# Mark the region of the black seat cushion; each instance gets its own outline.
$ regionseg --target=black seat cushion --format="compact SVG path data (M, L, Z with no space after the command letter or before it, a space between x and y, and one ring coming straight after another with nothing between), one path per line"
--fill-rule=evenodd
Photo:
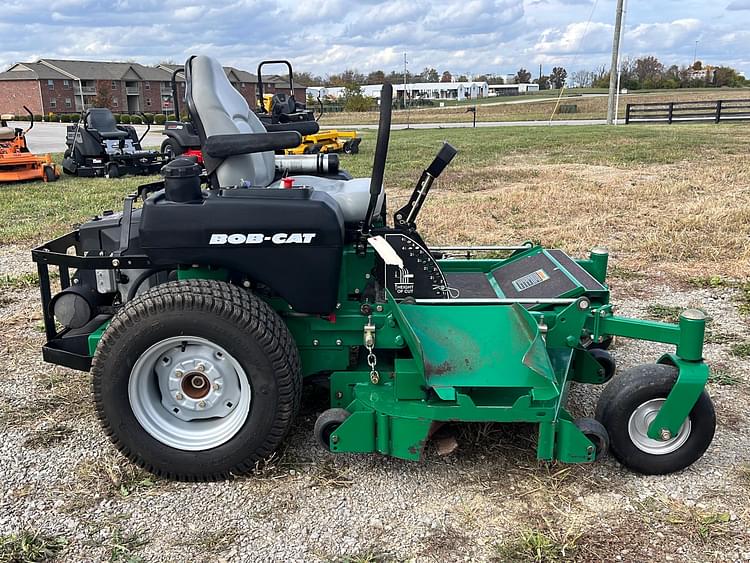
M128 137L128 133L118 128L116 121L111 111L105 108L93 108L88 110L86 117L87 128L96 130L103 139L123 139Z

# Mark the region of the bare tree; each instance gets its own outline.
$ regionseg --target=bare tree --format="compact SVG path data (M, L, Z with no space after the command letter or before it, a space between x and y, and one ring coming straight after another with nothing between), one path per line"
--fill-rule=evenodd
M440 80L440 82L445 82L443 83L451 82L452 80L452 75L448 70L444 70L442 74Z
M112 109L112 92L110 83L107 81L98 81L96 94L91 103L92 107Z
M580 87L584 88L592 86L595 79L596 79L596 75L595 71L582 70L578 70L571 74L571 78L575 87Z

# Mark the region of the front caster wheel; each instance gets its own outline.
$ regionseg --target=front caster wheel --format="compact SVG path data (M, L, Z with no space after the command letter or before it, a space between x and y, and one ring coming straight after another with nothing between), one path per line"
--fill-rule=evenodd
M316 440L321 447L329 451L331 450L330 441L331 436L338 428L351 414L346 410L341 408L332 408L323 412L316 421L314 427L314 435Z
M716 425L714 409L710 398L704 390L676 435L658 441L647 436L647 430L677 380L678 372L672 365L648 364L628 369L612 380L603 391L596 408L596 417L606 428L609 434L611 452L624 466L643 474L666 474L684 469L701 457L712 441Z
M596 450L595 455L595 459L599 459L607 453L610 445L609 435L606 429L598 420L587 417L583 417L575 420L575 425L594 445Z
M614 375L616 371L616 362L613 356L606 350L595 348L589 348L588 351L594 359L598 362L601 367L602 383L609 381Z
M181 480L215 480L250 471L258 461L270 455L279 445L287 433L300 404L301 382L298 352L289 331L279 316L263 301L246 291L223 282L190 280L162 284L129 301L113 318L98 346L92 365L93 387L97 413L105 431L119 450L135 463L158 475Z

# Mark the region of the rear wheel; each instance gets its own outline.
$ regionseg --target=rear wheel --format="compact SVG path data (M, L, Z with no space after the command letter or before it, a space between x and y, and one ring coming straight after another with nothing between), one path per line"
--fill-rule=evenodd
M166 157L167 161L170 161L177 157L185 152L183 148L175 139L171 138L167 138L161 145L161 153Z
M256 462L270 455L286 435L299 407L301 388L299 357L292 337L280 317L264 302L246 291L222 282L190 280L163 284L132 300L116 314L98 346L92 367L94 395L98 414L105 431L119 450L137 464L158 475L184 480L215 480L251 470Z
M624 371L611 381L603 391L596 408L596 417L606 428L609 435L611 452L625 466L642 474L666 474L684 469L701 457L712 441L715 429L715 412L710 398L704 390L675 436L666 435L660 440L651 439L647 434L649 425L653 421L677 380L678 370L670 365L650 364L635 367Z

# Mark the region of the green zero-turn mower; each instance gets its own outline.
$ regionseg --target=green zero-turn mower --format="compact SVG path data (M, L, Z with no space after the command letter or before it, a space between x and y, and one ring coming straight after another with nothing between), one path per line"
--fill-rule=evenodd
M126 200L122 213L107 212L32 251L38 265L47 339L43 352L46 361L92 372L94 401L105 432L124 455L156 474L184 480L213 480L248 471L282 443L300 406L303 381L323 385L330 391L330 407L318 417L313 431L319 444L335 453L375 452L410 460L419 460L434 429L446 422L522 422L538 426L537 458L572 463L592 462L608 450L625 466L647 475L682 470L703 455L714 435L715 413L704 387L710 371L702 358L705 318L699 311L685 310L676 325L615 316L606 283L607 251L596 249L585 259L573 259L563 251L526 243L509 247L431 247L419 236L418 217L433 183L457 152L446 143L422 174L407 204L395 212L392 226L387 226L383 179L390 129L391 87L385 84L372 177L346 180L313 175L282 179L274 167L273 151L299 145L299 132L266 132L241 95L232 88L218 62L199 55L186 61L187 105L200 138L207 175L190 158L177 158L161 170L165 180L143 186ZM605 349L614 335L676 345L673 352L615 375L615 361ZM572 382L605 386L593 417L574 419L565 407ZM51 295L49 265L59 268L60 291Z

